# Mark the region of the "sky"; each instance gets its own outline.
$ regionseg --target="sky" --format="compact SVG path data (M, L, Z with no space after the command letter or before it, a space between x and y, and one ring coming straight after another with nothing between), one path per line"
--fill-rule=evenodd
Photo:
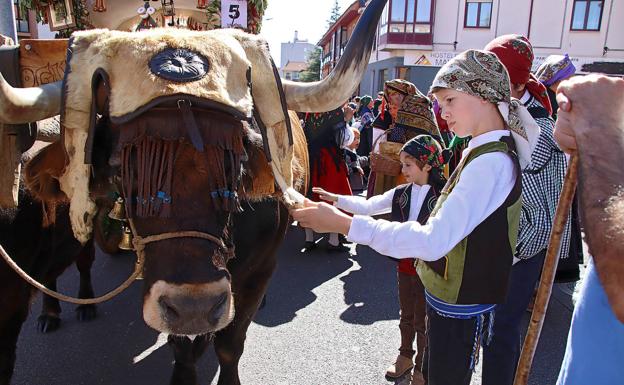
M292 41L294 37L295 30L298 30L299 39L303 40L307 39L311 44L316 44L327 30L327 23L335 0L268 0L268 6L264 16L261 34L268 41L274 61L279 64L281 43ZM355 0L337 0L342 13Z

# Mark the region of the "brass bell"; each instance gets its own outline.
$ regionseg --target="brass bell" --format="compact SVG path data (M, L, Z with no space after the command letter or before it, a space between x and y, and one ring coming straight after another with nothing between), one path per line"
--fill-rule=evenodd
M113 207L109 213L108 216L109 218L120 221L127 221L125 206L123 198L119 197L115 202Z
M134 250L133 241L133 237L132 230L127 226L123 226L123 230L124 230L121 241L120 242L118 247L122 250Z

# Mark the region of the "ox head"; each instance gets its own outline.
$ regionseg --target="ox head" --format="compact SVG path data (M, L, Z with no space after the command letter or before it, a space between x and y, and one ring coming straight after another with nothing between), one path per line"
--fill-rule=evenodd
M28 89L13 89L0 77L0 122L13 124L38 120L61 113L62 138L60 143L50 146L29 164L26 171L29 187L43 199L57 199L60 194L70 201L70 217L75 236L84 243L90 238L98 201L115 193L122 196L136 236L143 238L166 235L145 245L143 316L147 324L157 330L173 334L204 334L224 328L233 318L234 302L227 262L235 253L229 229L232 213L240 209L239 200L266 196L274 186L259 192L258 174L267 174L268 162L262 150L263 144L252 120L253 113L270 130L287 120L281 103L296 111L327 111L340 106L352 93L359 83L367 64L377 23L386 0L373 0L366 9L336 69L323 81L307 84L283 82L284 98L280 97L266 42L256 36L233 30L198 32L163 29L134 33L100 30L75 33L70 43L66 73L63 83ZM273 155L286 151L279 146L286 139L268 140ZM190 235L186 232L207 234L211 237Z

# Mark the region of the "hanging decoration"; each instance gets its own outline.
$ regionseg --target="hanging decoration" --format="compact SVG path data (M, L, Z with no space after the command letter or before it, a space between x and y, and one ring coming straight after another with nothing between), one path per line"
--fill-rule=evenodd
M66 25L64 29L57 31L56 38L67 38L75 31L95 28L89 18L89 10L87 6L87 0L72 0L71 8L76 24L72 26ZM206 20L202 22L195 20L191 23L194 29L208 30L221 27L221 0L197 0L197 9L205 9ZM247 0L248 5L247 14L247 27L245 31L256 34L260 32L262 19L268 4L268 0ZM34 9L38 23L49 24L48 11L50 4L63 3L67 0L20 0L19 4L22 13ZM166 20L171 19L165 24L171 27L184 27L181 23L175 21L176 11L174 5L174 0L160 0L162 5L162 17ZM95 0L91 11L96 12L106 12L110 5L110 1L102 0ZM147 21L141 20L142 29L152 25L148 17ZM154 24L158 25L154 19L150 17ZM143 8L149 9L149 5ZM144 2L149 4L149 0ZM159 0L151 0L157 2Z
M152 17L152 15L157 11L150 5L149 1L145 1L143 6L139 7L136 12L140 15L141 20L135 29L135 31L146 30L144 29L156 28L158 25Z
M172 17L170 21L167 25L171 27L180 25L180 20L178 17L177 22L178 23L174 22L174 18L176 14L175 8L173 0L161 0L162 8L161 7L161 12L163 16L163 18L170 17Z
M256 34L260 32L262 22L262 18L268 5L268 0L247 0L248 5L247 16L247 27L245 31ZM207 5L206 10L207 24L209 25L208 29L217 28L221 25L221 0L213 0Z
M96 12L104 12L107 10L105 2L105 0L95 0L94 6L93 7L93 11Z

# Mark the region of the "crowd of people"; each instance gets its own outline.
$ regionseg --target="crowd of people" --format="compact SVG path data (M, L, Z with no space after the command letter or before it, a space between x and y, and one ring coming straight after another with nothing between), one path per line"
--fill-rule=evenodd
M469 384L482 348L484 385L512 385L521 351L523 315L530 307L539 280L568 163L573 134L564 137L565 145L555 139L555 122L563 113L569 128L568 112L572 103L558 104L557 93L561 83L575 76L576 69L568 56L551 56L532 74L534 55L530 41L522 35L504 35L493 40L482 50L469 50L457 55L440 69L427 93L401 78L389 81L375 99L368 95L355 97L333 112L304 115L303 120L311 161L311 187L305 207L291 212L306 232L305 252L317 247L314 232L328 233L328 250L348 252L347 242L367 245L381 254L397 259L401 346L385 375L396 379L411 371L412 385ZM579 266L584 260L577 197L564 228L556 281L571 282L579 280ZM558 384L585 384L590 374L570 365L580 357L566 355ZM618 371L610 367L600 374L604 379ZM587 343L587 331L577 332L582 343Z

